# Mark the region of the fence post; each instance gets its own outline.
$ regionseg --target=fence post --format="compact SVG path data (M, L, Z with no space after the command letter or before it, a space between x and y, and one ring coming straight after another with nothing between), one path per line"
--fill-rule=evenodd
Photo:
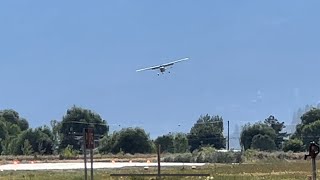
M314 141L310 143L309 147L308 151L309 149L309 154L307 155L305 155L304 159L306 160L308 156L310 156L312 160L312 176L313 180L316 180L317 173L316 162L316 158L319 153L319 147Z
M85 174L85 180L87 180L87 163L86 148L86 132L84 127L83 132L83 147L84 161L84 166L85 170L84 168Z
M161 172L160 159L160 149L161 147L159 143L157 150L157 154L158 168L158 178L161 178Z

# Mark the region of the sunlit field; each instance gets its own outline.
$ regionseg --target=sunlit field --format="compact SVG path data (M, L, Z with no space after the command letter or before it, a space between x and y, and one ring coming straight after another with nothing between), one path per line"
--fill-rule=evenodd
M160 179L211 179L232 180L236 179L251 180L269 179L276 180L302 180L307 179L311 174L311 166L310 161L297 161L295 162L282 162L268 163L234 164L212 164L201 167L197 167L197 169L192 169L189 167L161 168L161 173L170 174L181 174L185 173L190 174L196 174L207 173L211 175L208 177L163 177ZM84 180L84 174L83 170L67 170L65 171L6 171L0 172L1 174L0 179L12 179L16 180L20 179L37 180L55 180L59 179L78 180ZM147 170L144 170L142 166L136 168L110 169L100 169L94 171L94 180L101 179L156 179L156 177L111 177L110 174L116 174L120 173L131 174L139 174L143 173L148 174L157 174L157 167L151 167ZM88 170L88 177L90 177L90 173Z

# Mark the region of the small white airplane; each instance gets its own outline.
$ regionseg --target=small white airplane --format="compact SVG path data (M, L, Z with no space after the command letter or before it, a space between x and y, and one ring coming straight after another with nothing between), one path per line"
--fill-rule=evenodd
M170 67L171 69L173 65L179 62L185 61L189 59L190 58L184 58L182 59L181 59L171 62L159 65L149 67L137 70L136 71L136 72L148 70L155 70L159 69L162 74L164 74L164 72ZM158 73L158 77L160 74L161 73ZM170 73L170 71L167 72Z

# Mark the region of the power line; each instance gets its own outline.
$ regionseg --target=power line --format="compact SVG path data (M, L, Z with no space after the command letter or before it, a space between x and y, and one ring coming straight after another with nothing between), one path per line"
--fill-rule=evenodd
M96 123L88 122L74 121L68 121L66 122L61 122L61 124L70 124L68 123L73 124L80 124L95 125L104 125L108 126L108 124L106 123Z

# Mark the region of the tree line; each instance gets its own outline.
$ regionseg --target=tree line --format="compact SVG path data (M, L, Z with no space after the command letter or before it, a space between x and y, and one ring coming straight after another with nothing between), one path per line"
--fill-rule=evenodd
M96 140L96 149L100 154L114 153L128 153L132 154L139 153L155 153L157 145L161 145L161 152L174 153L179 153L192 152L200 148L209 146L218 149L226 149L226 138L223 134L223 124L225 120L220 116L201 115L191 128L188 133L171 133L160 136L155 139L151 139L149 134L143 128L124 128L118 131L111 132L107 123L101 116L91 110L74 106L67 110L61 121L55 120L50 121L50 127L45 125L35 128L30 128L27 120L19 116L19 113L11 109L0 110L0 155L48 155L66 153L81 153L83 144L82 137L84 128L90 127L94 129ZM300 117L301 123L297 125L295 132L291 134L284 132L285 124L272 115L261 121L252 124L248 123L242 127L240 137L240 144L243 150L252 149L256 149L262 151L290 151L297 152L304 151L307 145L312 141L319 142L320 134L320 109L316 108L312 108Z
M70 152L81 153L83 145L82 137L84 128L93 128L95 133L97 149L100 153L152 153L156 152L157 145L161 145L161 152L180 153L191 151L205 145L209 145L218 149L225 148L225 139L223 136L223 117L206 115L200 117L190 131L190 133L171 133L166 135L160 136L153 140L147 132L141 128L124 128L119 131L109 132L109 127L106 120L102 119L100 115L90 110L75 106L67 110L61 121L55 120L50 121L50 127L46 125L35 128L30 128L27 120L19 116L19 113L11 109L0 110L0 155L43 155L60 154L66 152Z

